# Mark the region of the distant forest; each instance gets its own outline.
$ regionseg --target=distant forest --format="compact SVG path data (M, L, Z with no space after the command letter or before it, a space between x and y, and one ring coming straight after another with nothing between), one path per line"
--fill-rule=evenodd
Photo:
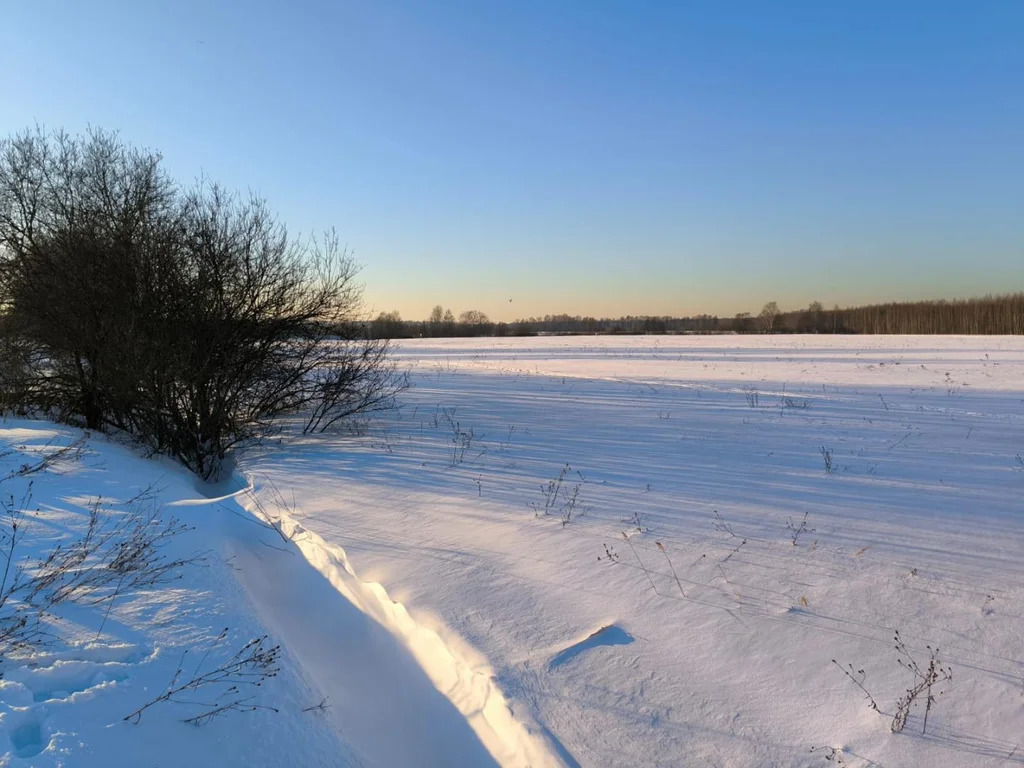
M628 316L617 318L599 318L564 315L548 315L507 322L491 322L487 315L474 309L463 312L457 317L439 304L427 320L403 320L397 312L382 312L369 325L374 338L450 337L455 336L506 336L608 334L814 333L855 334L962 334L967 335L1024 334L1024 292L972 299L888 303L848 308L825 309L820 302L812 302L807 308L787 311L780 310L776 302L770 300L757 314L740 313L732 317L701 315L690 317L651 316Z

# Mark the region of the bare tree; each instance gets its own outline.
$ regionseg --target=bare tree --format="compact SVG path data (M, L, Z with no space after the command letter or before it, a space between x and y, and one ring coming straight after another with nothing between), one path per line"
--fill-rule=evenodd
M370 339L361 317L361 289L355 279L359 270L333 234L297 241L258 197L241 198L207 182L185 191L161 172L159 155L129 148L116 135L95 131L83 138L35 130L0 143L0 336L11 363L0 378L2 404L94 428L115 427L128 431L155 450L174 456L205 478L214 477L232 448L261 438L289 413L303 413L307 429L322 429L355 412L387 406L404 384L389 365L386 341Z
M361 288L355 281L358 270L333 233L301 241L293 240L260 198L241 199L216 186L199 186L184 196L181 220L184 243L177 256L173 278L167 282L164 303L175 314L147 341L163 356L142 388L147 398L133 429L158 449L174 455L203 477L215 476L230 449L265 436L285 414L305 413L307 429L323 429L352 413L386 407L403 385L387 361L388 341L370 339L361 320Z
M430 336L435 337L442 335L445 319L444 315L445 311L442 305L438 304L433 307L427 321L427 331Z
M805 315L804 331L816 333L822 332L826 330L824 321L825 311L821 302L816 301L812 301L807 308Z
M127 368L140 362L132 331L142 324L141 311L153 276L165 270L162 264L176 235L173 185L159 168L159 155L126 147L114 135L96 131L81 139L59 132L47 137L40 129L18 135L0 144L0 298L5 345L13 364L4 376L4 400L36 408L61 420L80 419L93 430L118 419L112 413L112 403L131 386Z
M776 320L780 313L779 305L774 301L769 301L763 307L758 316L759 321L763 330L767 333L772 333L775 327Z
M488 316L480 310L468 310L461 313L459 318L460 330L462 334L474 336L484 335L490 332L492 326Z
M805 310L780 314L775 321L775 330L796 330L839 333L896 334L1024 334L1024 294L1019 293L960 300L934 300L914 302L903 302L842 308L836 305L828 311L818 302L814 302Z
M370 331L373 338L378 339L389 339L400 338L406 335L405 325L398 310L394 310L390 312L380 312L370 325Z

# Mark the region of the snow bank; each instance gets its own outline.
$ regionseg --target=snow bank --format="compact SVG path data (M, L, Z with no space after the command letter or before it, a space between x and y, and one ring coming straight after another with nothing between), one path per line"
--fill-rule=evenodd
M438 629L427 626L413 618L404 605L391 599L384 586L377 582L365 582L358 579L342 547L331 544L284 513L273 521L288 540L296 544L305 557L344 598L399 639L420 665L438 690L442 692L461 714L500 766L555 766L561 764L548 749L543 740L515 719L484 659L449 634L444 638ZM448 764L476 764L471 755L464 752L452 752ZM422 745L412 745L415 751L409 756L415 764L423 764ZM393 690L394 699L408 698L408 691ZM254 599L259 602L266 590L262 588L253 591ZM249 507L254 514L260 514L250 502Z
M225 688L213 686L195 690L192 703L161 703L144 712L136 725L123 718L165 691L181 664L185 680L196 671L213 670L247 642L266 633L239 585L224 546L227 532L252 526L224 506L174 506L175 502L196 499L197 489L189 475L170 463L140 458L116 443L72 429L31 422L4 421L0 428L0 494L17 504L31 487L31 496L22 528L24 535L14 553L14 564L29 566L46 556L59 542L66 546L85 532L92 506L100 501L104 520L123 514L129 500L145 493L144 509L158 510L165 521L173 515L191 529L171 539L162 553L172 559L200 558L170 583L125 592L112 603L72 602L58 607L41 642L0 660L0 763L13 766L100 766L279 765L297 762L313 766L360 765L361 759L320 716L302 711L316 696L296 658L284 650L278 676L254 691L249 704L272 709L228 713L199 728L181 722L206 710L205 703ZM56 449L81 442L81 451L41 471L20 477L19 470ZM216 640L227 627L223 643Z
M113 601L78 600L56 609L45 642L9 654L2 661L0 688L0 763L13 766L360 765L553 765L543 746L512 718L485 665L451 649L437 634L413 622L404 607L389 600L383 586L359 582L341 552L287 519L272 526L255 506L250 488L210 497L182 470L166 461L142 459L104 437L83 437L79 431L30 422L6 422L0 430L2 493L21 500L32 483L32 500L14 562L31 566L61 542L73 541L87 529L90 509L100 502L104 519L117 519L140 494L163 521L175 518L189 528L169 541L164 556L190 561L173 582L127 592ZM198 726L185 723L219 703L227 685L202 687L144 710L136 723L123 718L166 691L171 683L218 667L249 640L266 634L282 647L278 674L247 693L242 711L229 711ZM18 469L76 440L80 445L74 456L34 473L18 475Z

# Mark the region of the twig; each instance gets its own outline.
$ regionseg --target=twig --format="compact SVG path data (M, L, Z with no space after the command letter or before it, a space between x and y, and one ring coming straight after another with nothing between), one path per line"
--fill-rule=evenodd
M675 570L672 562L668 555L667 550L660 541L656 543L657 548L663 553L670 567L673 576L682 595L685 599L686 595L679 578Z
M123 718L137 724L146 710L162 701L204 707L203 711L183 721L198 726L230 711L252 711L260 709L278 712L276 708L252 703L254 696L242 696L242 686L248 686L252 689L260 687L266 680L276 676L279 670L278 663L280 646L266 647L267 635L250 640L226 662L215 669L205 672L201 671L211 651L222 644L229 630L225 629L214 640L196 666L193 676L185 682L179 683L188 651L186 650L170 683L163 693ZM181 694L207 688L215 692L212 701L203 702L179 698Z
M863 691L869 702L872 709L877 712L880 711L877 704L870 693L863 684L866 674L865 670L854 670L852 664L848 664L845 668L832 658L832 663L836 665L849 679ZM857 675L861 678L858 680Z
M635 548L626 532L620 533L627 543L633 554L648 580L654 592L658 595L658 591L651 577L649 572L642 562Z
M303 708L302 713L314 711L319 711L324 712L329 709L331 705L328 703L329 697L325 696L318 704L309 707Z

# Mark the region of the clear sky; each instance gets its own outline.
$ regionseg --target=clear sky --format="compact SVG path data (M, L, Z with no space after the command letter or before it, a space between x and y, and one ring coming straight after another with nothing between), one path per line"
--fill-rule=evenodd
M817 299L828 305L1024 290L1024 1L1008 0L763 1L526 0L314 1L0 0L0 134L36 124L79 131L90 125L119 130L129 142L161 150L171 173L186 181L202 173L236 188L259 190L295 232L334 226L362 264L369 310L399 310L406 319L425 318L431 306L484 310L495 320L550 313L606 315L756 312L770 298L791 309Z

